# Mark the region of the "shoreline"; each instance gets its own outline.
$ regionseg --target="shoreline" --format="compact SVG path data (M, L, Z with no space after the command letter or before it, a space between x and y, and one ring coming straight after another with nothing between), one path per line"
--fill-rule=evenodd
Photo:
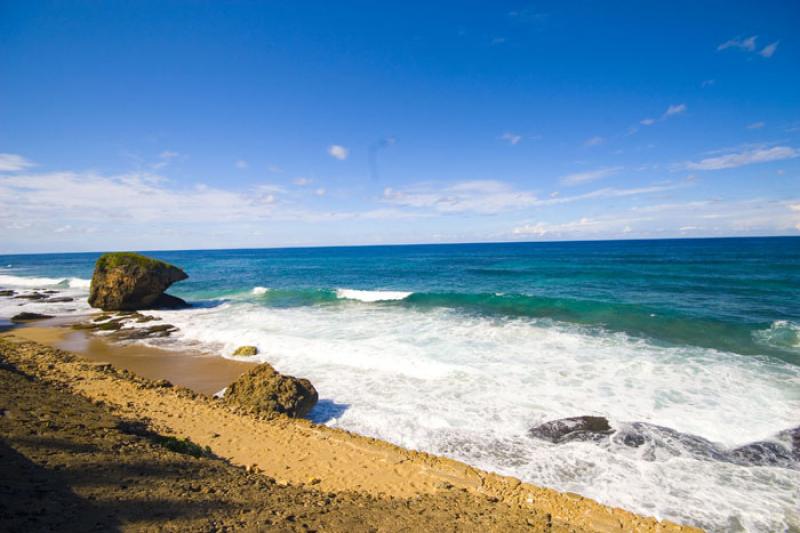
M8 332L22 338L74 353L92 361L109 363L117 368L127 370L147 379L158 380L165 379L175 385L188 388L196 392L210 396L222 390L257 363L233 360L222 357L190 350L170 350L149 346L139 343L122 344L114 343L85 331L69 329L63 325L51 325L39 323L13 329Z
M23 357L11 362L43 381L94 401L102 401L115 415L123 418L144 421L160 433L188 439L200 446L208 446L218 456L236 465L258 471L284 485L311 485L320 490L364 493L381 498L412 498L456 489L508 505L521 512L530 513L531 517L549 515L553 522L579 530L689 531L695 529L605 506L587 498L523 483L514 478L482 471L457 461L422 452L408 450L380 440L301 420L285 419L263 420L227 407L214 399L182 387L165 387L154 380L170 379L158 372L207 364L208 359L222 361L232 371L251 365L212 356L187 356L155 349L147 354L150 376L138 378L135 371L117 370L133 365L135 354L125 352L126 346L113 345L101 339L98 344L89 339L85 344L87 354L72 361L69 353L46 348L43 344L80 346L80 336L68 339L70 330L40 324L33 327L16 328L1 335L3 342L15 342L36 353L35 360ZM164 357L166 365L151 364L156 356Z

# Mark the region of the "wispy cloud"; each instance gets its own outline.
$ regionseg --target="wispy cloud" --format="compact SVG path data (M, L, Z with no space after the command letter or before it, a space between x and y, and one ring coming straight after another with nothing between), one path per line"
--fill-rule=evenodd
M533 205L537 202L537 197L530 191L517 190L507 183L494 180L463 181L440 189L427 185L422 185L403 189L385 188L382 201L395 205L419 209L430 209L440 213L458 213L471 212L481 214L495 214L505 211L519 209Z
M163 150L159 155L159 160L156 162L150 165L151 168L156 170L165 167L174 159L180 156L178 152L167 150Z
M672 116L684 113L687 111L687 105L682 103L680 104L674 104L669 106L662 116L662 120L668 118Z
M769 58L773 56L777 49L780 42L776 41L764 47L758 54L765 58Z
M797 199L782 201L758 198L738 201L707 200L636 206L626 210L615 210L564 222L542 220L520 223L509 231L510 238L554 240L561 239L630 238L664 237L686 235L706 236L739 235L790 234L800 231L800 204Z
M707 80L703 80L700 85L702 89L703 88L710 87L716 83L716 80L712 79L705 79Z
M686 164L686 168L697 170L716 170L739 167L752 164L788 159L796 157L800 154L795 148L784 146L776 146L771 148L752 149L736 153L730 153L715 157L708 158L695 162L690 162Z
M717 50L720 51L731 48L736 48L741 49L747 51L754 51L756 47L756 42L757 36L754 35L746 38L737 38L731 39L721 44L717 48Z
M0 172L13 172L22 170L34 166L34 163L33 163L22 156L16 154L4 153L0 153Z
M584 144L585 146L590 147L597 146L602 144L606 141L603 137L599 136L594 136L585 141Z
M240 160L235 161L235 167L238 169L246 169L250 166L246 160L238 159Z
M520 135L509 132L505 132L500 138L505 141L512 145L516 145L522 140L522 136Z
M331 145L328 149L328 154L333 157L339 160L346 160L349 154L349 150L343 146L339 145Z
M582 172L569 174L564 176L559 179L560 183L567 186L573 186L601 179L613 175L623 168L618 166L616 167L611 167L603 168L591 171Z
M775 53L779 45L779 41L773 42L763 47L760 51L756 52L757 47L756 44L757 36L754 35L747 38L737 38L729 40L721 44L716 49L720 51L731 48L739 49L749 53L756 53L762 57L767 58L771 58Z
M640 122L641 125L649 126L655 124L656 120L652 118L644 118L646 119L642 119Z
M746 126L747 129L761 129L765 126L765 122L761 121L757 121L759 122L752 123Z
M302 187L310 185L314 181L310 179L303 177L298 177L294 179L293 178L292 183L295 185Z

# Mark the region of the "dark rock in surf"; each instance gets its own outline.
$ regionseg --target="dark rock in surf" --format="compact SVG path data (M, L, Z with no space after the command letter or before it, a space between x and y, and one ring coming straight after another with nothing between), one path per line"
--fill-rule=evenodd
M257 366L243 375L228 387L224 395L224 401L229 404L241 406L254 412L268 416L278 413L285 414L290 417L303 417L307 415L318 401L318 392L308 380L283 375L276 371L271 365L265 363Z
M529 436L555 443L560 443L572 441L591 441L604 439L614 432L606 418L594 416L580 416L549 421L529 429Z
M70 297L57 297L55 298L51 298L47 299L47 303L59 303L70 302L74 301L74 299Z
M14 296L15 299L40 300L47 299L47 296L41 293L37 292L33 292L31 293L22 294Z
M171 308L187 306L185 301L163 293L173 283L189 278L187 274L179 268L164 262L134 253L109 253L102 256L97 260L90 288L89 305L106 310L135 310L162 306Z
M12 290L0 290L0 297L10 297L15 295L16 293L16 291Z
M54 317L51 315L41 314L37 313L25 312L12 316L11 321L17 323L32 321L48 319Z

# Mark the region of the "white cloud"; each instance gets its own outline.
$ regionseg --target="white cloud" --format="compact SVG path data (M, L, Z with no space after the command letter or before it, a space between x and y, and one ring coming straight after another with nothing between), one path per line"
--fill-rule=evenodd
M247 169L249 166L248 162L244 160L240 159L240 160L235 161L235 167L239 169Z
M603 143L605 140L603 137L599 136L595 136L585 141L584 145L589 147L593 146L597 146Z
M640 124L647 126L653 125L656 121L655 119L649 118L645 118L640 121Z
M492 180L477 180L457 183L437 190L430 186L418 186L400 190L385 188L382 201L395 205L419 209L429 209L439 213L460 213L469 212L481 214L495 214L506 211L524 208L533 205L538 201L533 192L517 190L503 182Z
M717 170L738 167L751 164L788 159L796 157L800 154L797 150L791 147L783 146L778 146L770 148L755 149L737 153L731 153L716 157L707 158L696 162L690 162L686 164L686 168L700 170Z
M522 136L520 135L509 132L505 132L501 137L501 139L507 141L512 145L516 145L522 140Z
M269 165L267 168L269 172L279 174L279 173L283 173L283 169L280 167L276 165Z
M705 88L711 86L715 84L715 80L713 79L706 79L708 80L703 80L701 83L701 88Z
M0 153L0 172L10 172L19 171L34 166L32 162L21 156L16 154L4 153Z
M717 48L718 51L724 50L730 48L738 48L747 51L751 52L755 50L756 46L756 42L757 36L754 35L744 39L740 38L731 39L719 45Z
M772 57L777 49L780 42L776 41L764 47L759 53L762 57L767 58Z
M747 129L760 129L764 127L765 126L765 122L761 121L757 121L759 122L752 123L747 126Z
M560 183L567 186L572 186L601 179L617 173L623 167L608 167L590 171L570 174L564 176L559 179Z
M303 177L298 177L294 179L293 178L292 183L295 185L303 187L306 186L310 185L313 181L313 180Z
M339 160L344 160L348 158L349 150L343 146L339 145L331 145L328 149L328 154L333 157Z
M662 119L668 118L668 117L684 113L687 109L686 104L674 104L669 106L662 116Z
M324 188L318 188L314 191L315 195L316 195L321 197L326 195L326 189Z
M641 238L679 236L688 233L698 236L755 235L793 233L800 229L800 204L798 200L780 201L757 198L751 200L735 201L707 200L668 204L646 205L624 210L613 208L608 212L564 222L542 221L520 223L509 231L509 237L522 239L533 238L545 240L632 237Z

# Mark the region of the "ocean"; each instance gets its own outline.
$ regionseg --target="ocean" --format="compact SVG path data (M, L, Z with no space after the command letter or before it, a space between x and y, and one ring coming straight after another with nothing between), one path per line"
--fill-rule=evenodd
M449 457L533 483L580 494L627 510L720 531L780 531L800 528L800 463L762 465L726 460L719 454L751 442L776 439L780 432L800 425L800 237L631 241L471 244L146 252L183 268L191 276L168 291L193 303L189 310L153 312L181 329L172 338L147 341L168 348L194 347L227 358L240 344L258 345L261 358L282 372L310 379L322 398L310 417L318 422ZM97 253L0 256L0 288L55 288L80 299L56 304L25 303L25 310L79 315L89 311L85 298ZM548 420L583 415L604 416L618 432L645 427L649 436L643 445L632 446L619 439L551 443L528 436L529 429ZM0 299L0 318L20 311L20 300Z

